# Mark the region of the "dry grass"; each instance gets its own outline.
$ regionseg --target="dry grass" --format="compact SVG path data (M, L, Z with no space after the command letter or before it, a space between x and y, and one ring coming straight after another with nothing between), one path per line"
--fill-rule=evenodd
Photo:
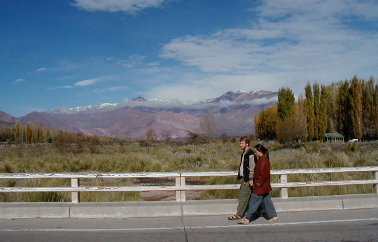
M0 173L15 173L70 172L129 172L210 171L228 171L237 169L240 157L240 151L237 143L223 143L219 141L210 144L192 145L184 145L157 143L149 147L141 147L137 142L124 145L118 144L92 144L57 146L52 145L34 146L22 146L0 147ZM271 169L315 168L365 166L378 165L378 142L345 144L311 143L298 146L294 148L284 147L274 142L264 143L270 150ZM289 189L289 196L329 195L355 193L373 193L373 186L365 186L353 186ZM0 201L70 201L70 193L32 193L8 194L0 193ZM99 193L90 192L81 194L81 201L114 201L141 200L140 194L133 192L106 192ZM360 174L342 174L296 175L289 176L289 181L319 180L370 179L371 174L362 173ZM14 181L6 180L0 181L0 186L69 186L69 181L62 179L42 179L40 180L18 180ZM133 184L133 180L118 180L108 181L95 179L82 181L80 183L92 186L102 186L109 185L113 186ZM236 191L208 191L201 193L200 199L225 198L236 198ZM237 183L235 177L201 178L201 182L210 184ZM278 196L278 190L273 190L273 196ZM272 176L273 182L278 181L278 177Z

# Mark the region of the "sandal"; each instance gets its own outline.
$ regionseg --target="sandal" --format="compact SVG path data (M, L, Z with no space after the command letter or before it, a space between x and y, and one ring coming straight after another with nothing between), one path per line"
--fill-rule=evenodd
M228 217L228 220L238 220L242 218L238 215L232 215Z

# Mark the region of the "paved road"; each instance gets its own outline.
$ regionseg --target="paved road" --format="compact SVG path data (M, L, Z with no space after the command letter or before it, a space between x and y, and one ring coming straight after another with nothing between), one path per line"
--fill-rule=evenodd
M269 224L262 218L247 225L239 225L234 221L227 221L224 216L196 216L161 218L98 219L9 219L0 220L0 241L107 241L193 241L197 242L204 241L332 241L378 241L378 209L359 209L357 210L345 210L313 212L295 212L279 214L280 222L273 224Z

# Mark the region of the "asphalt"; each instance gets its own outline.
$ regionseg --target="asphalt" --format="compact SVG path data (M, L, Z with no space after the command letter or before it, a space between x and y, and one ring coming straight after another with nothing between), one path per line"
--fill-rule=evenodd
M0 219L0 241L28 241L32 242L57 241L106 241L181 241L185 242L194 241L281 241L289 242L298 241L340 241L344 242L349 241L378 241L378 207L368 209L351 209L316 211L290 212L278 212L279 221L272 224L263 218L259 218L247 225L228 220L225 215L197 216L152 217L120 218L66 218L62 219L50 218L16 219Z

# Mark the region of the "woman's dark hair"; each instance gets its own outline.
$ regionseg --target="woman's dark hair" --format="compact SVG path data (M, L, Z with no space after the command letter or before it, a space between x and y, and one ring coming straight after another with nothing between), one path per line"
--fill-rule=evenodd
M269 158L269 154L268 149L261 144L257 144L255 147L255 149L264 154L268 157L266 158Z

